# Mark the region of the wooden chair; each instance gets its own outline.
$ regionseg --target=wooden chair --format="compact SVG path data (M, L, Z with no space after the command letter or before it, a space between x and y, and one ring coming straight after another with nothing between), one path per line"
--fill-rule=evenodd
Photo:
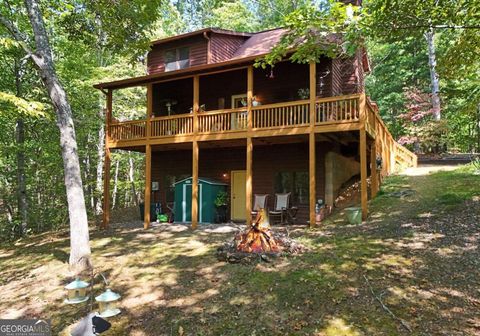
M254 197L254 201L251 213L252 218L255 218L257 215L259 210L263 208L263 209L267 209L268 199L269 195L267 194L255 194Z
M275 217L280 219L280 223L285 223L286 214L289 208L290 208L290 204L291 192L287 193L275 194L275 205L273 210L269 212L270 218L275 218Z

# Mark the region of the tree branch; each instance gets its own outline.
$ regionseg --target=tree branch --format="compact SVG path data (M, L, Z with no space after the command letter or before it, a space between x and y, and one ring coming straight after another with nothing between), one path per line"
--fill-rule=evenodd
M0 24L2 24L9 32L17 42L19 42L20 46L22 47L29 57L32 57L34 54L28 45L26 36L11 22L4 17L5 16L0 15Z
M412 330L409 324L404 320L396 316L383 302L380 297L376 295L368 279L364 274L363 276L367 284L372 295L380 304L385 311L392 317L396 320L400 322L400 323L407 331L412 332Z
M393 29L414 29L420 28L441 29L480 29L480 25L413 25L411 26L401 26L393 27Z

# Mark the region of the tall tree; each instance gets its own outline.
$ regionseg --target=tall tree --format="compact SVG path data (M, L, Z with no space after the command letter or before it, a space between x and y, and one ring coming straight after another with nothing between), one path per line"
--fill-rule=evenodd
M0 21L21 45L33 61L46 88L57 116L57 124L60 134L60 143L64 169L64 176L68 205L70 225L70 257L69 262L72 267L76 267L78 271L91 267L91 252L89 242L88 220L85 203L75 131L71 108L65 90L57 75L52 52L39 3L37 0L25 0L25 6L34 37L34 49L30 47L24 33L20 31L12 22L0 15Z

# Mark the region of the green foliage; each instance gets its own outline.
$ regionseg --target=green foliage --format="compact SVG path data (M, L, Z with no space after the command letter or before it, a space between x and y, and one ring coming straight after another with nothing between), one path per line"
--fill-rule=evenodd
M223 191L219 191L214 201L215 206L218 207L224 206L228 204L228 196L227 192Z
M0 113L3 114L15 115L22 114L31 116L44 117L45 115L45 109L44 104L34 101L29 101L11 94L4 92L0 92Z
M213 27L219 27L236 31L249 32L258 30L259 24L254 15L244 3L240 1L235 1L233 2L225 2L218 7L213 9L205 21L205 25Z
M270 53L256 63L264 69L267 65L273 66L290 54L289 59L294 62L305 63L312 61L318 62L322 56L337 57L341 55L352 54L355 50L358 44L351 42L358 38L359 29L357 25L359 21L358 8L335 1L330 1L328 6L322 8L309 4L300 7L284 17L282 26L286 28L286 34L283 35L278 45L274 47Z

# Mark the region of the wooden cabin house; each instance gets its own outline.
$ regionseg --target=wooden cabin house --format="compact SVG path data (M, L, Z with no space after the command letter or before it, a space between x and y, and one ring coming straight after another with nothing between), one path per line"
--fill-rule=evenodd
M106 94L106 140L104 226L109 224L109 191L110 151L116 149L145 152L145 228L151 222L149 208L150 202L161 202L164 207L174 201L173 183L191 176L191 224L196 227L199 216L199 178L212 179L225 184L230 198L228 215L229 219L250 222L254 194L270 194L267 207L273 208L275 193L291 192L291 204L298 208L297 221L315 224L315 206L318 199L323 199L326 204L332 204L343 183L355 176L361 176L361 198L363 217L367 217L367 177L371 177L371 192L373 197L379 188L379 176L391 173L397 164L416 165L416 156L394 141L382 120L375 105L364 93L364 76L369 70L369 64L365 50L359 50L353 57L331 58L324 57L317 63L299 64L286 60L279 63L273 68L263 69L254 66L255 60L268 53L285 32L284 28L253 33L243 33L211 28L196 31L152 42L147 61L148 75L94 85ZM118 122L115 118L116 109L111 102L116 90L145 85L147 93L144 119ZM378 172L376 158L381 156L383 164ZM151 194L152 180L160 191Z

